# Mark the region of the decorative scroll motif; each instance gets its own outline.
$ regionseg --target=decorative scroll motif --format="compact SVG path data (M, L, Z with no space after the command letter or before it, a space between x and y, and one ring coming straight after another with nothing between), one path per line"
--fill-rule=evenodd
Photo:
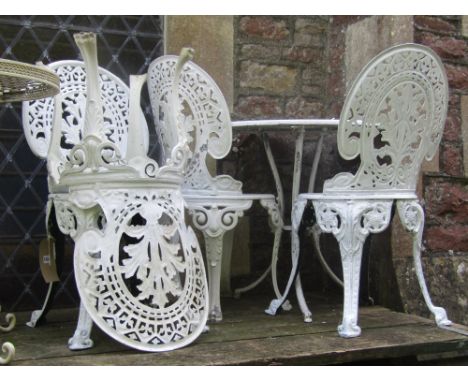
M420 204L416 201L408 201L404 200L402 201L397 201L397 210L400 217L402 223L407 230L412 233L422 235L424 224L424 212Z
M1 326L0 324L0 332L8 332L12 330L15 326L16 322L16 318L14 314L10 313L9 313L5 315L5 319L7 323L7 326ZM0 307L0 314L1 312L1 305Z
M70 152L70 159L66 162L64 171L67 175L75 173L87 171L91 173L96 173L105 169L109 170L115 167L123 164L121 160L121 155L117 147L109 141L101 140L94 136L86 136L82 142L74 146Z
M142 189L129 191L124 190L102 191L96 194L95 202L100 205L106 217L106 224L103 230L89 228L76 238L75 259L75 271L78 289L83 303L94 322L112 337L131 347L148 351L162 351L175 349L186 345L198 337L205 326L208 310L206 279L202 258L194 232L185 226L183 214L183 201L179 191L151 191Z
M1 349L2 353L6 354L5 355L4 357L0 356L0 365L6 365L10 363L13 359L15 355L15 348L13 344L9 342L6 342L2 344Z
M230 152L232 137L232 131L229 110L222 94L218 87L208 74L195 64L189 61L184 67L180 77L178 115L178 127L186 137L193 155L189 161L185 176L183 189L240 191L242 184L226 175L213 178L206 167L206 158L207 154L216 159L222 158ZM177 136L171 127L168 116L171 86L173 81L177 56L164 56L153 61L148 70L148 85L156 128L163 144L166 157L168 157L174 146Z
M57 223L62 233L69 235L74 239L86 230L93 229L103 231L106 226L106 218L100 206L95 203L96 192L84 192L70 195L64 194L51 195L54 204ZM76 200L79 194L81 200Z
M260 203L262 207L263 207L267 210L269 218L269 224L272 232L277 232L275 231L279 229L283 229L284 224L278 202L272 198L263 198L265 199L260 199Z
M77 235L78 225L79 220L78 216L81 215L79 212L72 204L65 200L60 200L52 195L53 205L54 203L57 222L60 229L64 234L69 235L73 238Z
M385 51L376 57L365 67L352 87L341 113L338 131L338 145L341 156L346 159L352 159L360 155L362 164L356 174L339 174L325 183L324 191L363 190L369 191L388 190L415 190L418 172L423 158L430 160L436 151L440 141L447 111L448 95L447 78L440 59L428 48L413 44L406 44Z
M332 233L337 239L344 250L343 257L347 257L358 251L360 247L359 243L363 243L368 234L382 232L388 225L390 221L390 212L393 201L385 201L367 200L363 201L349 200L318 201L314 200L313 202L316 213L317 222L324 233Z
M15 355L15 348L13 344L9 342L4 342L1 347L1 351L6 355L4 357L0 355L0 365L5 365L9 364ZM10 313L5 315L5 319L7 323L7 326L0 326L0 332L8 332L12 330L15 326L16 322L16 318L14 314ZM0 307L0 314L1 312L1 305Z
M211 201L208 203L198 203L188 199L188 211L193 217L193 222L196 228L204 232L211 237L215 237L233 228L237 225L239 217L242 217L245 210L251 207L252 204L252 200L238 200L226 203Z
M318 223L323 232L333 233L339 244L343 270L344 294L343 320L337 329L341 337L351 337L360 336L361 330L357 324L358 312L360 271L363 245L368 234L381 232L390 224L392 200L386 201L366 200L362 201L352 200L336 200L324 201L313 200Z
M440 327L450 326L453 323L448 319L447 314L444 308L434 306L431 299L424 277L421 259L421 249L424 221L424 212L420 204L415 200L402 200L397 202L397 210L401 221L403 225L413 236L413 257L416 275L426 304L429 310L434 314L436 323Z
M84 119L87 95L86 94L86 74L84 62L70 60L51 63L48 67L60 77L60 86L62 97L62 119L60 148L63 158L69 158L70 149L81 142L84 136L83 132L85 120ZM99 68L99 86L103 107L103 116L104 134L118 149L120 153L126 154L127 135L129 112L129 88L122 80L103 68ZM54 106L52 97L23 103L23 125L27 141L32 151L41 158L46 158L50 144L52 127ZM146 147L148 144L148 135L146 121L141 111L141 133L145 136Z

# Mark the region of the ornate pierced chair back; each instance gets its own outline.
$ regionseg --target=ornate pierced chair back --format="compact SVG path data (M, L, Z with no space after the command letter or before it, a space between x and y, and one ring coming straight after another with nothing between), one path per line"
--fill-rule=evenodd
M86 74L84 62L68 60L51 63L49 67L57 73L60 79L62 111L60 150L64 159L69 160L69 154L71 149L82 141L85 118L86 98ZM99 79L103 108L104 128L107 138L116 145L122 154L126 153L129 121L129 88L122 80L103 68L99 68ZM54 109L54 100L49 98L23 103L23 123L26 139L32 151L40 158L46 158L49 150L51 139ZM146 121L141 111L141 132L144 137L145 147L147 151L149 141Z
M448 87L446 75L441 60L429 48L414 44L404 44L386 50L369 62L361 72L352 86L343 106L338 129L338 148L342 157L349 160L360 156L361 164L355 175L347 173L339 174L325 183L325 191L380 191L384 190L403 191L414 191L416 187L417 177L423 158L430 160L435 154L441 139L447 110L448 98Z
M177 127L170 127L169 113L170 93L177 61L177 56L168 55L159 58L152 62L148 70L148 86L157 133L163 146L164 156L168 158L178 139L178 128L186 135L192 154L188 164L184 180L183 188L188 189L205 190L216 189L220 182L236 183L229 177L223 176L214 178L210 175L206 163L206 158L208 154L215 159L220 159L227 155L231 149L232 139L232 131L229 110L223 95L213 79L202 69L192 62L188 62L183 68L180 76L178 114Z

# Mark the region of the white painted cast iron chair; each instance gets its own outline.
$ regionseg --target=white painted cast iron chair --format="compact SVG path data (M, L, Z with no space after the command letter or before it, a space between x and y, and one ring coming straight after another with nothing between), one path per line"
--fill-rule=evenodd
M434 52L426 47L414 44L405 44L387 49L370 61L361 72L352 86L345 101L340 118L337 135L339 152L342 157L349 160L360 156L361 164L356 174L342 173L325 182L323 194L311 193L300 194L294 205L292 218L293 234L292 250L296 265L299 252L298 230L307 201L312 201L315 210L317 223L323 232L333 233L339 244L343 269L344 297L342 323L337 327L341 337L358 337L361 332L358 322L359 283L362 251L365 239L369 234L383 231L390 224L392 207L395 200L400 221L413 237L413 253L415 270L424 299L438 326L445 327L451 324L444 309L433 305L424 278L421 260L421 246L425 215L415 192L422 159L430 160L435 154L441 139L447 111L448 95L448 85L442 62ZM311 313L306 304L300 304L306 322L311 322ZM296 286L296 293L303 298L302 290Z
M77 329L69 344L70 349L80 349L92 346L90 334L93 321L107 334L125 345L144 351L167 351L186 346L197 338L205 328L208 315L208 293L203 261L195 234L185 224L181 186L189 152L185 134L178 128L177 141L169 159L162 167L146 156L146 147L141 129L140 91L147 76L131 76L128 139L125 153L106 136L105 117L99 85L95 34L83 33L74 36L85 62L87 93L83 132L80 143L74 145L66 158L62 156L60 145L63 117L60 98L56 99L52 136L47 158L53 199L58 224L62 232L71 236L75 242L74 262L77 287L82 301ZM172 80L172 94L177 94L178 74L189 55L187 51L178 62ZM176 108L170 101L169 120L170 128L176 129Z
M220 286L222 257L229 262L232 245L232 231L245 211L252 206L253 201L258 200L268 212L270 226L274 234L273 259L277 257L282 231L283 223L275 196L271 194L242 194L242 183L227 175L212 176L207 167L206 161L208 155L215 159L222 159L230 152L232 143L232 129L229 110L223 95L213 79L202 69L192 62L188 62L181 74L179 90L180 104L179 123L190 137L190 145L192 153L182 187L182 191L189 212L192 216L195 227L202 231L205 239L210 299L210 307L209 320L214 321L222 321L222 312L220 302ZM152 62L148 70L148 85L156 128L162 142L166 156L170 153L176 141L172 131L167 127L167 116L170 87L169 76L177 61L177 56L163 56ZM274 276L273 284L277 297L281 296Z
M51 148L51 141L54 106L54 98L48 98L32 101L23 102L22 115L24 133L29 146L32 152L41 159L48 159L47 166L49 173L49 192L53 194L58 192L62 193L66 191L66 187L62 187L59 180L59 173L62 169L65 161L70 160L70 152L73 147L81 142L84 135L85 112L87 95L85 64L81 61L68 60L51 63L47 66L58 75L60 80L62 119L59 138L55 146ZM127 150L127 143L129 119L129 87L119 78L104 68L98 67L100 93L102 98L105 136L124 154ZM54 199L50 197L47 204L46 223L47 237L51 246L49 250L52 257L56 257L55 262L60 264L59 257L63 255L63 248L55 248L55 244L59 239L53 231L53 215ZM33 312L28 325L34 327L44 319L51 305L58 282L51 281L49 285L42 308ZM140 133L144 140L144 148L147 152L149 140L147 123L140 110Z

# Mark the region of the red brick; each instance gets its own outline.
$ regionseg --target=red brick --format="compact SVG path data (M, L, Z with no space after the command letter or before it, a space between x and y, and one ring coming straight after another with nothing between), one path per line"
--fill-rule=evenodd
M322 86L313 84L311 85L304 84L301 88L302 92L304 95L313 96L320 96L321 92L322 94L324 90L323 90Z
M446 174L454 176L463 176L463 170L462 149L454 145L448 143L443 145L442 150L441 161L441 165L442 169Z
M294 47L283 50L283 57L289 60L302 62L305 63L315 63L315 66L320 65L322 60L322 49L307 48L295 47Z
M288 38L290 33L285 21L272 18L273 17L261 16L256 16L254 17L248 16L241 18L239 26L241 32L248 36L254 37L258 37L269 40L276 40L274 41L283 40Z
M422 33L419 37L418 42L431 48L440 56L443 58L454 59L461 58L465 57L467 50L467 45L465 41L460 39L452 38L454 37L439 36L432 33Z
M296 97L289 101L286 105L286 117L303 118L314 118L321 117L323 111L324 105L320 102L305 99L301 97Z
M281 52L280 47L276 46L271 46L259 44L244 44L241 49L241 53L242 57L247 58L257 58L264 59L277 60L281 57Z
M448 101L449 107L450 108L454 107L452 108L460 109L460 96L457 94L451 93L449 97L449 103Z
M454 66L455 65L446 64L445 67L449 83L449 87L452 89L457 89L466 91L468 88L468 67Z
M415 27L423 29L428 29L445 33L456 32L457 29L455 25L447 21L437 17L427 16L415 16L414 19Z
M451 142L459 142L461 138L461 119L459 109L451 109L448 113L443 134L444 141Z
M341 27L356 23L364 18L370 16L358 16L352 15L354 16L346 15L338 15L331 17L331 22L333 27Z
M249 117L260 117L258 116L267 117L280 116L283 112L280 101L279 99L273 97L261 96L247 96L245 97L239 97L238 103L236 111L244 116Z
M309 17L298 18L295 23L294 45L299 46L314 46L323 47L326 41L325 36L328 26L328 19L315 16L307 16Z
M445 226L429 227L425 229L425 242L428 250L435 251L446 251L450 250L464 252L468 252L468 226L462 225L453 225L451 226Z
M299 70L292 66L265 64L253 61L243 61L240 66L239 79L240 79L239 84L241 88L248 88L280 95L288 94L290 95L294 94L298 75L299 77Z
M448 226L455 223L463 223L468 225L468 185L455 182L443 179L431 179L425 190L426 210L427 222Z

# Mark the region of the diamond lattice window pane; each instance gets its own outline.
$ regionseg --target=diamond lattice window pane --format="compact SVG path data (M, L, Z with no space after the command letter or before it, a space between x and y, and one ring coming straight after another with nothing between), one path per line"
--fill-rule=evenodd
M32 154L22 133L20 104L0 104L0 304L5 311L39 308L46 292L46 286L39 271L38 256L39 241L45 236L45 205L47 198L47 174L45 163ZM156 16L0 16L0 58L33 63L40 61L46 64L54 61L68 59L80 59L78 49L73 39L73 32L92 31L98 33L99 55L99 64L121 78L128 85L128 75L145 73L150 62L162 54L162 17ZM62 282L56 297L56 306L68 306L77 304L78 300L72 273L72 257L71 242L67 241L63 263ZM159 151L156 143L148 98L143 96L143 108L146 114L151 136L150 155L156 159Z

